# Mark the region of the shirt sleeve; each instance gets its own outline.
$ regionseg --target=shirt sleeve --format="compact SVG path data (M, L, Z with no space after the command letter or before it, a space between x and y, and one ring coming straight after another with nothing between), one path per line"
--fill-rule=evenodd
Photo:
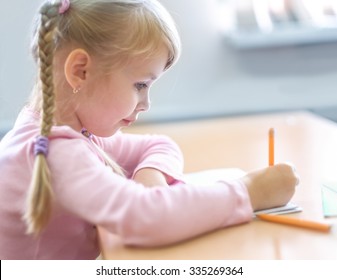
M147 188L128 179L113 173L110 168L106 167L92 150L88 141L76 139L52 140L48 158L51 171L53 175L53 186L56 204L63 209L92 224L101 226L123 238L125 244L140 246L155 246L169 244L189 238L217 229L249 221L252 217L252 210L247 190L241 181L221 182L210 185L192 185L182 184L176 188L163 188L159 187Z
M183 165L184 165L182 153L179 147L173 140L166 136L162 135L145 135L129 134L118 132L114 136L107 138L94 138L94 140L105 152L123 168L128 178L133 178L133 177L137 171L143 168L154 168L175 179L175 183L183 181Z

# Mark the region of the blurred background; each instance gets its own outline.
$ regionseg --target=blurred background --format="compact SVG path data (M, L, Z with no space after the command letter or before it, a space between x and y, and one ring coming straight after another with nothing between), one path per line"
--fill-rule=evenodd
M183 51L180 61L153 86L151 94L152 104L151 110L142 116L140 121L145 122L176 121L190 119L291 110L310 110L337 121L337 0L161 0L160 2L170 11L176 22L182 39ZM1 5L0 16L0 135L9 129L13 124L17 115L29 96L34 80L35 67L29 53L30 28L33 17L42 0L22 0L10 1L0 0Z

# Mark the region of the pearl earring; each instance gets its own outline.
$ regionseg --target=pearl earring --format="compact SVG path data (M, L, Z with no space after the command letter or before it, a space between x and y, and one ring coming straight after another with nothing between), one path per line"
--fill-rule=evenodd
M80 87L77 87L73 89L73 93L76 94L80 91Z

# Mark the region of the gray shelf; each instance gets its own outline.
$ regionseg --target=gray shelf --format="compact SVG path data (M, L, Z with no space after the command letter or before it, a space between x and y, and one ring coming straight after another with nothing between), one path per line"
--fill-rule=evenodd
M225 30L225 35L231 45L239 49L250 49L268 47L279 47L293 45L315 44L337 42L337 3L331 0L330 7L328 8L319 2L315 2L315 8L308 0L291 0L285 1L282 10L279 6L277 12L270 6L271 1L263 0L226 0L226 10L231 9L232 21L232 25Z
M297 26L290 26L276 29L270 32L264 32L258 29L254 30L243 30L231 32L226 35L230 43L234 46L239 49L249 49L265 47L274 47L294 45L302 45L309 44L326 43L337 42L337 28L319 28L303 26Z

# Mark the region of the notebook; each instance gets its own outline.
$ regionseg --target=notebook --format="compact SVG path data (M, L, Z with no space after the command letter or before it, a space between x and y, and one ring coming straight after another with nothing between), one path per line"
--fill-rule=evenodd
M198 185L205 185L209 184L214 183L220 180L234 180L244 176L247 173L240 169L236 168L221 168L219 169L212 169L200 171L199 172L187 173L184 178L186 183ZM289 203L283 206L272 208L256 211L255 210L254 215L262 213L271 214L286 214L298 212L302 211L302 208L298 206L293 202L289 202Z

